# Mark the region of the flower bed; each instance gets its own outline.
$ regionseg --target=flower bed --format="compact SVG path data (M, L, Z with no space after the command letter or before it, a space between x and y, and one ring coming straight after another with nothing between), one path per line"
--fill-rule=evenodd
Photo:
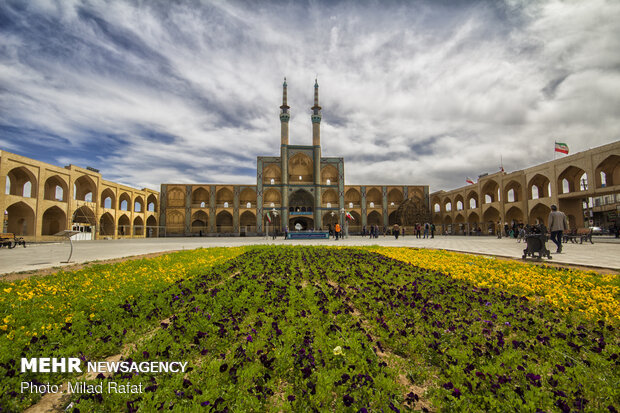
M565 311L574 310L584 313L586 317L594 320L601 319L620 326L620 276L616 274L600 274L594 271L585 271L533 265L513 260L504 260L485 256L465 254L442 250L403 248L383 248L379 247L370 249L392 258L407 262L419 267L448 274L452 277L468 281L479 287L500 289L524 296L531 300L543 300Z
M19 350L26 356L71 357L80 355L84 360L97 360L125 349L132 361L186 360L191 370L183 374L119 374L96 380L145 385L144 394L72 395L73 406L81 411L151 411L173 409L185 411L395 411L411 409L438 409L447 411L540 410L548 411L577 410L601 411L620 402L618 356L620 341L617 328L607 320L586 318L586 314L532 301L499 288L483 288L468 281L360 249L256 247L239 257L202 270L202 274L126 297L114 307L102 308L92 317L77 317L43 337L33 338ZM78 376L33 373L19 374L10 355L3 353L0 365L2 407L13 411L36 400L14 392L17 381L61 382Z

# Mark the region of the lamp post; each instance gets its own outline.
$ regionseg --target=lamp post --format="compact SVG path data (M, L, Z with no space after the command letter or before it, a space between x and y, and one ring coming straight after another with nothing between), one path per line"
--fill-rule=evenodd
M341 221L343 222L344 232L345 237L348 238L348 222L346 219L345 213L345 209L341 207L340 211L341 217Z
M274 208L273 207L272 212L274 217L274 221L277 219L278 215L278 211ZM274 227L273 239L277 238L276 237L276 233L277 227L276 222L274 222Z

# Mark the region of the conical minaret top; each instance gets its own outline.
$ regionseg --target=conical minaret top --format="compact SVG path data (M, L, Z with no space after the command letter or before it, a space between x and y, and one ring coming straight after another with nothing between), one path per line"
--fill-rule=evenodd
M320 114L321 107L319 105L319 90L318 79L315 79L314 90L314 105L311 109L313 110L313 114Z
M314 90L314 106L311 108L312 110L311 120L313 125L313 146L320 146L320 124L322 116L321 113L321 106L319 106L319 87L317 79L315 79Z
M283 96L282 105L280 106L281 112L280 111L281 129L281 145L288 145L289 141L289 125L288 123L290 119L290 115L289 111L290 107L287 104L287 85L286 78L285 76L283 86Z
M289 108L290 108L287 104L287 86L286 77L284 78L283 89L283 97L282 101L283 101L281 108L283 113L287 113Z

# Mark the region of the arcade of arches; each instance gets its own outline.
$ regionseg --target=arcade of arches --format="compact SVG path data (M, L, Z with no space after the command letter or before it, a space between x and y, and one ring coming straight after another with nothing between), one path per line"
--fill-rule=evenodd
M0 151L0 210L4 212L1 232L15 234L31 241L39 241L57 239L54 235L64 230L74 229L80 232L77 239L120 238L158 236L160 231L158 224L159 192L148 189L139 190L127 186L104 180L99 172L71 165L63 168L4 151Z
M489 175L482 176L476 184L466 186L450 191L438 191L430 195L432 218L442 233L457 234L469 233L479 229L484 234L495 234L497 222L512 225L513 222L526 224L547 223L551 205L555 204L567 215L571 229L596 225L600 226L619 225L617 208L620 197L620 142L615 142L610 144L571 155L543 164L509 173L499 172ZM598 202L601 198L611 202Z

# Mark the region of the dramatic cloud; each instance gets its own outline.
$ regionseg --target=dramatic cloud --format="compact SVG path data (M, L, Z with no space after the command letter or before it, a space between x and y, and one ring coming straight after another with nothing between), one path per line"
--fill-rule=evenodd
M310 110L314 78L318 75L323 112L322 133L323 155L344 157L347 184L429 184L432 191L462 186L465 177L498 170L501 156L507 172L553 159L553 140L564 141L575 152L618 140L620 127L620 2L596 0L586 2L530 1L308 2L177 1L173 2L27 1L0 2L0 148L56 164L90 165L101 170L105 178L155 190L164 182L255 183L256 155L279 155L279 112L282 78L288 76L291 144L311 144Z

